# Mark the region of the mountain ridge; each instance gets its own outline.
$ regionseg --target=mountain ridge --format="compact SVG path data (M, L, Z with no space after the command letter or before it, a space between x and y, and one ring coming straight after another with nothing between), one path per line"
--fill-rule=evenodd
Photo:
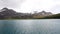
M46 17L50 16L54 14L50 12L43 11L36 13L33 14L29 13L19 13L13 10L14 9L9 9L5 7L6 8L1 9L0 12L0 19L28 19L41 18L48 18Z

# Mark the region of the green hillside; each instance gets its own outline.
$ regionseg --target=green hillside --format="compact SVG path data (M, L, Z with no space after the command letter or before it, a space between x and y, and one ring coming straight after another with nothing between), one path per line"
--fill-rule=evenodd
M47 18L54 19L60 19L60 14L56 14L54 15L43 17L46 18L49 19Z

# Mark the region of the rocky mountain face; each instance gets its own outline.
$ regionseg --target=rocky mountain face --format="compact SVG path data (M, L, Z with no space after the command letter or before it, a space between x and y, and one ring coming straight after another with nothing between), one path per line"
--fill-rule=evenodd
M40 14L44 16L48 16L53 14L51 12L47 12L43 11L38 14Z
M4 8L0 10L0 19L7 19L8 17L8 19L12 18L16 19L27 18L34 18L34 16L37 17L48 16L53 14L50 12L46 12L44 11L37 13L32 14L28 13L19 13L11 9L5 8Z
M25 13L19 13L11 9L5 8L4 8L0 10L0 19L4 19L8 18L8 19L12 18L17 19L26 18L30 18L31 16L31 14Z
M42 12L35 13L32 15L36 18L38 18L47 16L54 15L50 12L40 11Z
M53 14L51 12L47 12L43 11L41 12L35 13L35 15L44 16L48 16Z

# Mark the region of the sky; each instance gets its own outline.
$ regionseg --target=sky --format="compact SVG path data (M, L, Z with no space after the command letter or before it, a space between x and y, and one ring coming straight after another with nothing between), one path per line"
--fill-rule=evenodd
M60 13L60 0L0 0L0 9L6 7L7 7L14 10L18 12L29 13L33 13L35 11L40 12L44 10L44 11L49 12L56 13Z

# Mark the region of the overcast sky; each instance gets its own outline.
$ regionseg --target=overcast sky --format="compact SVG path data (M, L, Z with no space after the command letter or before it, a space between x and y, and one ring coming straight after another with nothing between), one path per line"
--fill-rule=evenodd
M17 12L21 12L28 13L35 11L41 12L43 10L47 11L46 12L59 13L60 13L60 0L0 0L0 8L6 7L16 10Z

